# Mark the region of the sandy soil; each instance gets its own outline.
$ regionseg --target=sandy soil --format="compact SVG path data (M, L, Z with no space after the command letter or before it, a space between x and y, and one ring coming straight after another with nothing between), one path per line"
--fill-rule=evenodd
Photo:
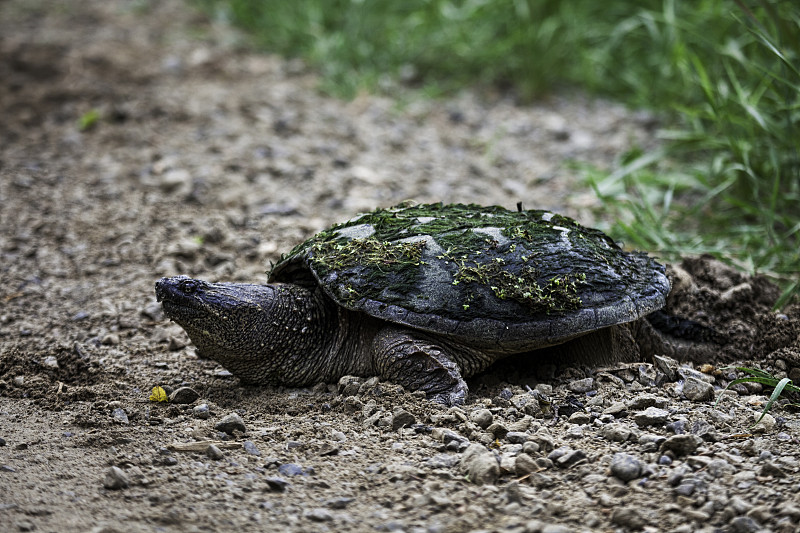
M182 330L162 317L152 286L160 276L182 273L211 280L264 281L270 261L319 229L365 210L404 201L456 201L559 210L589 224L599 223L591 191L571 177L570 161L610 168L627 148L654 145L657 122L651 116L571 94L521 108L511 97L465 94L432 103L404 93L398 99L364 96L347 103L318 94L316 77L300 63L249 52L229 28L213 25L178 2L8 0L0 4L0 529L4 531L630 531L800 531L800 416L783 402L754 427L767 396L759 385L737 385L715 406L714 399L735 375L724 364L751 364L800 382L800 308L771 311L778 290L762 278L749 278L707 258L690 258L670 269L675 287L669 310L713 326L731 339L714 360L685 363L665 360L600 368L561 368L513 358L471 380L468 404L448 410L388 383L365 380L346 388L324 383L306 390L244 386L213 362L198 359ZM148 400L156 384L170 392L188 386L200 397L162 403ZM232 428L217 425L234 413L242 420Z

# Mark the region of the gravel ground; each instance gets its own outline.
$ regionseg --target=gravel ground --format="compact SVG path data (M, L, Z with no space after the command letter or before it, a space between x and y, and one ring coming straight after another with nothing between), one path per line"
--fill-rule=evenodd
M764 279L746 277L708 258L689 258L669 268L674 287L669 310L711 325L734 340L712 361L679 362L669 359L599 368L575 368L512 357L471 380L468 404L447 409L389 383L358 377L305 389L242 386L222 368L198 357L181 329L163 318L152 285L161 276L182 273L212 280L263 281L270 261L319 229L362 211L407 200L483 203L558 210L588 224L600 223L591 191L572 177L570 161L610 168L629 147L654 145L657 122L651 116L573 94L522 107L505 95L462 94L445 101L424 101L404 92L396 99L364 95L349 103L318 94L318 79L299 62L249 52L229 28L212 26L177 2L7 0L0 4L0 360L0 525L2 531L388 531L392 532L731 531L800 531L800 416L783 402L753 426L768 397L759 385L739 385L714 402L733 376L726 363L752 364L800 382L800 308L770 311L778 291ZM156 384L173 394L170 403L148 400Z

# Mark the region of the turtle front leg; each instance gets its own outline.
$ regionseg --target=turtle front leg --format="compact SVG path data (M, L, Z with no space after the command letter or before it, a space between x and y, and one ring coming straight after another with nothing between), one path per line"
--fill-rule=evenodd
M401 385L409 390L423 390L429 399L448 405L463 404L468 392L468 387L462 376L458 365L444 347L422 338L415 331L389 326L380 330L376 335L372 344L375 368L381 378Z

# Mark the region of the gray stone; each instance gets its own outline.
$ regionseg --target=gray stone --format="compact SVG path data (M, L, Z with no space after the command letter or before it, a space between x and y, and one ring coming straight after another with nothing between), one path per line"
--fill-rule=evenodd
M392 430L396 431L404 427L410 426L416 423L416 419L415 416L406 410L401 408L397 408L393 413L391 422Z
M483 445L473 443L467 447L463 454L461 462L461 467L471 481L479 485L495 483L500 474L500 466L498 461L494 454L486 449Z
M585 393L590 391L594 389L594 379L591 377L573 381L567 384L567 388L574 392L581 393Z
M508 431L506 426L502 424L494 421L491 425L486 428L487 431L492 434L498 439L504 439Z
M323 508L315 508L305 511L303 514L304 517L314 522L327 522L333 520L333 515L327 510Z
M668 438L662 443L660 447L662 451L671 451L678 456L689 455L693 454L697 449L702 440L698 436L690 434L684 434L680 435L674 435Z
M732 519L729 524L731 533L754 533L760 530L761 528L760 524L755 520L748 516L737 516Z
M663 425L669 420L669 415L668 411L654 407L648 407L643 411L636 413L633 418L636 424L640 426Z
M230 413L224 417L215 425L215 429L226 433L232 435L235 430L243 433L246 431L245 425L241 417L236 413Z
M625 424L619 423L612 423L601 427L600 432L601 436L606 439L613 442L625 442L631 437L632 431Z
M118 422L124 424L129 424L129 420L127 414L124 409L118 407L113 410L112 415L113 419Z
M617 418L624 417L627 413L627 408L625 403L617 401L613 403L602 411L603 414L611 415Z
M123 470L116 466L112 466L107 470L103 481L103 485L106 489L113 490L118 490L128 488L130 485L130 478Z
M583 425L587 424L591 422L591 417L589 414L582 411L578 411L570 415L569 419L568 419L570 423L579 425Z
M506 434L506 439L509 443L516 444L524 444L528 440L529 436L526 432L510 431Z
M668 400L651 394L641 394L636 396L627 402L627 408L631 411L640 411L652 407L664 408L669 404Z
M204 403L194 407L192 410L192 413L195 418L206 420L210 417L210 413L209 406Z
M515 471L516 475L520 476L524 476L533 472L539 470L539 467L532 457L525 453L521 453L516 457L515 466Z
M306 476L310 473L303 469L300 465L293 463L287 463L279 465L278 469L279 473L285 476Z
M256 456L260 456L262 455L256 444L249 440L247 440L242 443L244 449L248 454Z
M217 461L223 459L224 455L220 448L213 444L210 444L206 449L206 455L211 459Z
M491 425L493 421L493 414L487 409L476 409L470 413L470 420L477 425L483 429L485 429Z
M678 377L677 371L680 363L674 359L664 356L653 355L653 360L657 369L661 371L666 377L668 381L673 382L677 381Z
M585 453L581 450L571 450L559 457L554 462L558 467L563 468L568 468L586 459L587 457Z
M265 478L265 480L269 489L273 491L280 492L284 492L289 484L290 483L283 478L279 476L273 476Z
M611 523L633 530L638 530L643 528L646 524L638 509L631 507L622 506L614 508L610 518Z
M710 475L715 478L719 478L724 476L733 474L736 472L736 468L727 461L723 459L713 459L707 466L706 468Z
M683 394L688 400L698 402L709 400L713 398L713 386L705 381L702 381L694 377L690 377L685 380L683 387Z
M573 533L574 529L565 525L549 523L541 526L539 530L540 533Z
M778 466L770 461L766 461L762 466L759 472L759 475L765 477L783 478L788 475Z
M760 412L753 414L753 418L755 425L752 429L752 433L771 433L774 431L776 424L776 419L772 415L768 413L764 413L763 416Z
M628 482L641 476L644 466L639 459L631 455L623 453L615 453L612 459L610 467L612 475L625 482Z
M685 380L692 378L711 384L715 383L716 377L700 372L689 367L684 365L678 368L678 374Z

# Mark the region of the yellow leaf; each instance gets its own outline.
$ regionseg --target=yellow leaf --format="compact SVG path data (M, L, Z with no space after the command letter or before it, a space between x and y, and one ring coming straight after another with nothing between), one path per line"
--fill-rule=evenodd
M152 389L151 394L149 398L150 401L159 402L168 402L168 397L165 390L161 386L157 386Z

